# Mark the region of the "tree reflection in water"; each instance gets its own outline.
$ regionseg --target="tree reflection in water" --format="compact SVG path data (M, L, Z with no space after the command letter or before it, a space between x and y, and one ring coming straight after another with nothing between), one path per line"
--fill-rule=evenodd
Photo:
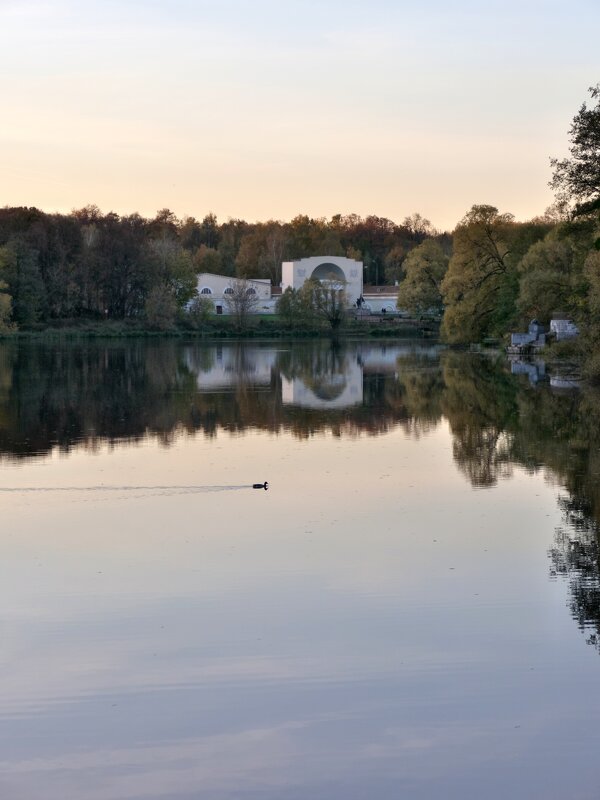
M337 436L379 435L399 426L414 438L425 435L446 419L452 433L454 462L474 487L489 487L510 476L516 466L530 472L542 470L549 479L564 487L568 495L560 501L566 519L550 554L553 574L569 580L571 613L582 628L593 632L588 640L597 646L600 635L600 597L598 532L600 520L600 405L596 391L553 392L548 385L531 386L526 379L511 375L504 360L407 343L287 342L208 343L144 340L53 344L19 341L0 345L0 459L17 460L80 447L94 450L103 442L125 444L155 436L166 447L181 433L215 436L219 431L242 432L250 428L276 433L287 431L302 439L326 430ZM305 388L303 404L294 403L294 385ZM345 392L353 402L343 406ZM284 403L283 389L292 386Z

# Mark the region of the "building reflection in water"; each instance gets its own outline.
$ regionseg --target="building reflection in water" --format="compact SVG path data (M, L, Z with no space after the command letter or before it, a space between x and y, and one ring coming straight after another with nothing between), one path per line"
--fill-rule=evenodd
M277 350L250 344L238 345L218 345L198 348L192 347L185 348L184 359L186 366L196 377L198 390L204 393L219 392L237 387L242 384L254 387L267 387L271 385L272 374L277 358Z
M0 345L0 463L15 462L79 448L95 451L103 442L123 447L154 437L167 447L182 435L216 436L221 431L237 434L253 430L304 438L326 431L338 436L379 436L399 426L411 437L426 435L445 421L452 437L452 453L457 467L474 487L487 489L512 476L515 466L530 472L541 470L565 491L565 534L558 536L551 554L553 575L569 579L571 612L592 643L600 649L600 581L598 566L600 518L600 395L594 387L583 385L578 392L576 376L554 374L546 381L539 365L510 365L503 359L447 350L423 343L333 342L329 341L275 342L180 343L170 341L90 342L49 345L42 342L11 342Z
M414 355L414 345L367 344L359 343L349 348L319 341L304 344L300 347L282 345L278 347L255 344L209 346L201 349L190 347L185 350L185 365L196 377L197 387L200 393L234 391L243 386L250 388L270 388L279 383L281 402L286 405L318 410L339 410L362 404L364 399L363 383L365 376L398 376L398 359ZM419 357L438 358L439 347L426 348L419 346Z

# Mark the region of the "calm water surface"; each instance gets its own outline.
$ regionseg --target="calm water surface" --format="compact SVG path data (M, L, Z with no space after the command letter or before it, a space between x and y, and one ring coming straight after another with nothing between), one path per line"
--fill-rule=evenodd
M94 343L79 345L4 344L0 349L1 669L0 700L0 796L5 800L246 799L267 800L438 800L514 800L599 798L600 773L597 751L600 687L598 558L600 403L591 391L511 373L506 362L409 343L363 343L334 347L327 343ZM272 487L266 493L248 487L266 479Z

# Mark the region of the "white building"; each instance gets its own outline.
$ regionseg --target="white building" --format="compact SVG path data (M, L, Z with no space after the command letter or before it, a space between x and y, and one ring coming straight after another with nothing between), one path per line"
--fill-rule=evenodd
M281 286L272 286L268 279L245 279L247 291L255 296L257 301L252 311L260 314L275 313L277 300L288 287L299 291L307 280L314 279L322 281L330 281L344 287L349 306L356 306L357 300L361 298L361 307L364 312L373 314L398 313L396 306L398 286L363 286L363 262L352 259L338 256L315 256L282 263L282 279ZM211 300L216 314L229 314L227 299L238 279L211 273L200 273L197 279L197 290L200 297Z
M226 276L209 273L200 273L197 278L197 289L199 297L211 300L214 306L216 314L226 314L230 312L227 301L229 295L233 294L233 289L238 279ZM245 279L247 293L255 297L257 302L253 309L254 313L274 313L276 300L272 297L271 284L269 279Z
M363 282L363 262L339 256L313 256L294 261L282 262L282 291L291 288L297 290L301 288L307 280L314 279L333 282L343 284L347 297L349 305L355 305L357 299L362 296Z
M363 299L362 310L372 314L394 314L398 313L397 304L398 286L380 285L374 286L365 285L363 288Z
M550 323L550 331L555 334L557 341L574 338L579 335L579 330L572 320L566 316L561 314L555 314Z

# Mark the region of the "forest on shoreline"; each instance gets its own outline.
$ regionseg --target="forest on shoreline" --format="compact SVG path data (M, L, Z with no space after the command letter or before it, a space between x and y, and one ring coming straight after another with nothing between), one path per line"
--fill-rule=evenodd
M0 208L0 332L35 331L59 326L120 321L151 330L198 327L206 322L206 312L194 319L185 311L196 296L196 277L199 272L220 273L235 279L268 278L276 286L281 280L281 262L316 254L345 256L363 261L365 283L398 285L398 306L417 315L434 311L442 316L441 336L449 343L462 344L503 337L509 330L521 328L534 318L545 324L557 309L572 317L582 331L579 344L591 376L600 376L600 84L590 89L591 105L583 104L570 125L570 157L551 161L556 202L544 214L522 223L491 205L474 205L451 233L438 231L417 212L400 223L376 216L336 215L329 219L299 216L288 222L273 220L252 223L237 219L221 222L211 213L200 220L190 217L179 219L166 208L151 218L102 212L94 205L65 214L49 214L35 208ZM282 319L293 329L293 315Z

